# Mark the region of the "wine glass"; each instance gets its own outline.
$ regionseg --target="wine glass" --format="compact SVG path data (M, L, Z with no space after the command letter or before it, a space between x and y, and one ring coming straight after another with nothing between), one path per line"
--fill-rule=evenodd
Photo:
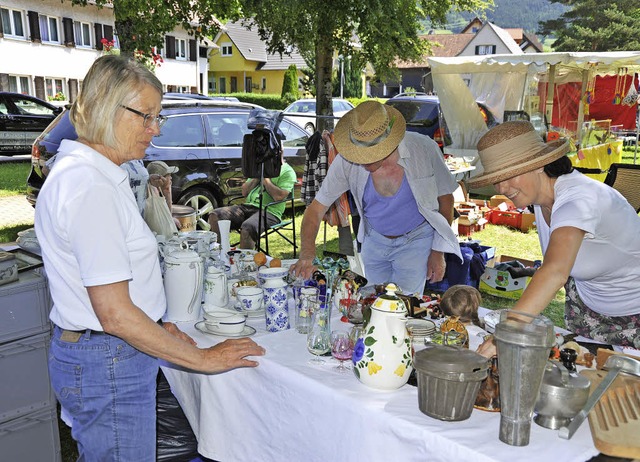
M352 358L354 345L351 340L347 331L337 331L335 330L331 332L331 353L333 357L339 361L339 365L334 368L340 372L344 372L350 370L350 368L344 365L344 361Z

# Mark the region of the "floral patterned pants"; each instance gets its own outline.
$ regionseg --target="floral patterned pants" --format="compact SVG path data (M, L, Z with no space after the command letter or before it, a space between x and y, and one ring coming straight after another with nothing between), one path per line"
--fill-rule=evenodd
M613 317L600 314L587 307L580 298L576 289L574 278L570 277L565 285L566 294L564 315L567 329L576 334L612 345L616 345L640 349L640 314Z

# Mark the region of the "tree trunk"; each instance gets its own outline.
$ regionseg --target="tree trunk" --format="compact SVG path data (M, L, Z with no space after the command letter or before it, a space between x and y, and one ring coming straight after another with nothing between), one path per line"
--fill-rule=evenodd
M316 81L316 114L328 116L333 116L332 103L332 78L333 58L334 50L332 44L332 31L328 28L319 28L318 39L316 46L316 64L317 68ZM324 130L333 130L334 126L334 122L332 118L318 118L316 129L321 132Z
M128 18L125 19L124 11L121 10L121 2L113 2L115 22L115 27L120 49L120 54L132 57L135 50L136 50L135 37L132 32L133 28L133 24L132 19Z

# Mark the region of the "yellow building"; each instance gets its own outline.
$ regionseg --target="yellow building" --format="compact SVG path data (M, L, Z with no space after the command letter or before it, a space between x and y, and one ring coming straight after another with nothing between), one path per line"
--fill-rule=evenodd
M281 93L284 75L287 68L292 64L296 64L299 80L303 75L300 70L307 67L302 57L297 51L293 51L291 55L267 54L266 45L261 40L256 30L248 30L238 22L228 22L215 38L214 42L219 48L213 51L209 58L208 88L210 93L223 93L246 92L277 94Z

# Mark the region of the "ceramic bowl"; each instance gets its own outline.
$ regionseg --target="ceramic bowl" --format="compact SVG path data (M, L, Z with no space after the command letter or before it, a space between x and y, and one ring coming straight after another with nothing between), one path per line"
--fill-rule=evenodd
M228 334L236 334L240 333L244 330L246 319L243 315L231 312L216 311L204 312L205 326L210 330Z
M259 287L246 286L242 287L239 287L236 292L236 298L237 298L242 310L247 311L256 311L261 309L263 304L263 289Z
M289 272L289 269L284 267L277 267L273 268L267 267L262 267L258 269L258 276L261 280L269 278L286 278Z

